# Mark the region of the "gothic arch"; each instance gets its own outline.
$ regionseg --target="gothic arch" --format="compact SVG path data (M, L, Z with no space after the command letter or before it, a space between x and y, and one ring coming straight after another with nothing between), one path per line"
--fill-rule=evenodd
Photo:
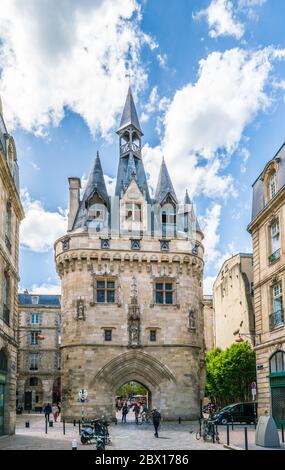
M125 383L131 380L135 380L147 386L150 390L159 387L161 383L166 381L175 382L175 377L168 367L164 365L157 359L139 350L134 350L121 354L110 361L97 373L94 379L94 382L106 382L111 389L116 389Z

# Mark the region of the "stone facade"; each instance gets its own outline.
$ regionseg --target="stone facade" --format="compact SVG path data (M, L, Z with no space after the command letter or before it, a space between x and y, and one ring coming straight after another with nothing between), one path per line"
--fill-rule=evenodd
M224 262L216 279L213 286L214 319L215 341L215 346L224 349L230 346L238 338L241 340L246 339L254 346L255 340L255 332L253 306L253 293L252 289L253 281L253 259L252 254L247 254L239 253ZM239 337L233 334L235 332L240 333Z
M19 294L19 345L18 368L17 399L18 404L26 410L40 411L46 403L60 402L61 372L61 355L60 351L61 335L61 315L60 296L54 295L31 295L27 292L23 294Z
M265 410L269 410L278 425L285 424L285 335L284 312L285 266L285 143L274 157L268 162L263 171L253 185L253 209L252 220L248 228L253 240L254 280L254 304L257 341L256 347L257 365L257 394L259 414L263 414Z
M143 384L150 393L152 405L156 405L161 411L165 419L175 419L179 417L191 419L198 417L204 386L204 328L202 286L204 248L202 244L203 235L197 224L193 208L186 193L184 204L179 205L164 160L162 163L158 186L154 199L150 198L141 157L141 142L142 132L139 125L130 89L118 133L120 138L120 157L115 198L108 197L98 154L82 199L79 198L80 180L76 178L69 178L70 193L69 232L55 243L55 261L62 285L62 405L65 418L71 420L81 416L81 405L78 400L78 394L81 389L88 389L88 400L85 406L85 413L90 416L115 416L115 394L118 387L132 380Z
M203 298L203 303L204 325L204 333L205 349L207 352L212 350L215 346L215 340L214 319L213 296L211 295L204 295Z
M19 188L18 171L16 151L13 139L8 133L3 118L1 100L0 98L0 434L14 434L15 425L16 381L17 347L17 324L18 320L17 305L17 297L19 277L18 269L19 247L19 225L24 215L18 192Z

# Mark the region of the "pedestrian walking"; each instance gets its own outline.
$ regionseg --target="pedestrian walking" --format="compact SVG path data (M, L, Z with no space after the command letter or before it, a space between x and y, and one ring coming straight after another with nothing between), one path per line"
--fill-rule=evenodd
M54 419L55 422L57 422L58 412L58 408L57 404L54 403L52 407L52 412Z
M158 411L156 407L153 407L152 414L152 419L155 432L155 437L158 438L158 430L160 423L161 419L161 415Z
M49 417L52 412L52 408L50 404L51 403L46 403L48 404L44 407L45 419L47 419L49 422Z
M129 409L127 403L125 403L122 408L122 422L125 422L126 424L126 417L128 413Z
M137 402L136 404L135 402L135 406L134 404L133 410L135 414L135 420L136 424L139 424L139 420L138 419L140 412L140 407Z

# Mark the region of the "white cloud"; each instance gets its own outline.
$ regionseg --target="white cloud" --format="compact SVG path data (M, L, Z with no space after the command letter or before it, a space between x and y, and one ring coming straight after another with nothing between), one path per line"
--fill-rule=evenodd
M216 276L207 276L203 281L203 294L206 295L213 295L213 285L216 279Z
M200 11L194 15L194 19L200 19L206 17L210 29L209 32L209 36L213 38L220 36L232 36L239 40L243 36L244 32L244 26L237 19L234 14L234 6L231 0L212 0L210 4L207 9Z
M38 285L36 284L32 285L32 287L29 291L30 294L37 295L61 295L61 288L60 284L54 284L44 283Z
M40 0L1 0L0 19L0 88L4 103L5 118L10 129L19 126L28 131L43 135L49 125L58 125L64 115L64 106L79 114L85 119L93 134L100 131L105 137L115 123L116 113L120 112L127 90L126 72L131 69L136 90L143 88L146 81L146 73L140 60L141 45L147 44L152 50L158 46L150 37L143 33L140 27L141 13L137 0L80 0Z
M261 6L266 3L267 0L239 0L238 5L239 8L249 8L257 6Z
M116 179L115 177L111 177L105 174L104 177L107 191L109 196L114 196L115 194Z
M204 241L205 253L205 258L207 263L210 264L214 263L221 254L218 248L220 240L220 236L218 232L220 222L222 205L215 203L207 209L205 216L201 218L201 227L204 233L205 237Z
M275 59L285 59L285 50L280 50L270 47L257 51L246 51L242 49L236 48L223 52L212 52L207 58L200 61L198 77L196 83L189 83L176 92L163 117L164 135L161 144L153 148L147 144L143 148L146 169L150 175L150 184L155 187L162 155L164 154L170 171L171 176L179 197L183 196L186 186L192 197L202 194L211 197L226 197L230 194L236 194L232 176L225 173L225 168L240 144L246 126L253 121L258 112L266 110L270 105L272 100L266 88L270 81Z
M25 218L21 224L20 231L20 238L22 246L36 252L44 252L53 248L53 245L56 239L65 234L67 229L67 215L63 210L59 208L58 212L54 212L46 211L41 201L31 199L27 189L23 189L21 192L21 197L25 213Z
M157 58L160 66L165 69L167 65L167 54L163 53L165 54L157 54Z

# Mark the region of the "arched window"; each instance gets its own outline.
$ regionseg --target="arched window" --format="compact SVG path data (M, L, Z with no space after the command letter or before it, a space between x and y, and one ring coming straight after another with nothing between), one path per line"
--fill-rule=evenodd
M270 373L276 373L281 372L285 373L285 352L281 351L277 351L270 359Z
M274 170L270 173L269 180L269 198L271 199L276 195L277 189L277 182L276 171Z

